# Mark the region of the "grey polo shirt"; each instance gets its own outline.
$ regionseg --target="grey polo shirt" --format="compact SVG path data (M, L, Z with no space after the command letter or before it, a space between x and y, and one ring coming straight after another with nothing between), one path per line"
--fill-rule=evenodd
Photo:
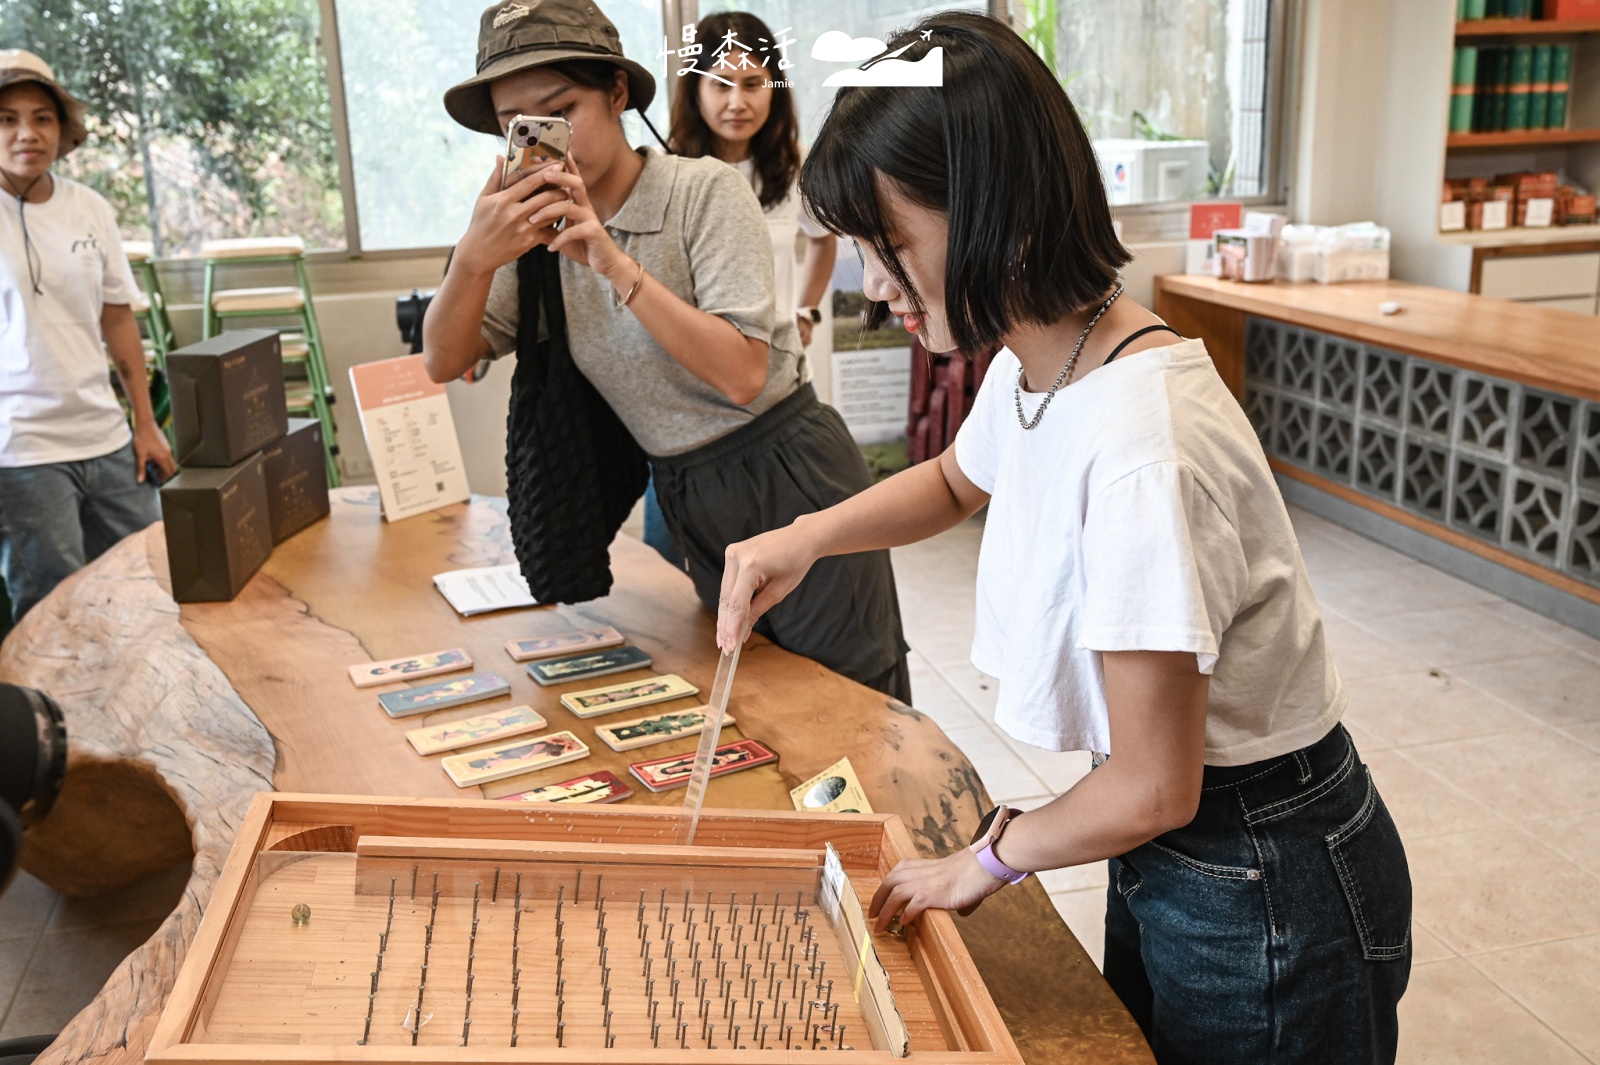
M682 158L639 148L646 164L626 201L606 225L617 245L678 297L701 310L728 320L744 335L770 344L766 386L752 404L742 407L677 363L628 309L614 309L612 285L602 275L563 256L560 269L570 348L576 365L604 397L647 454L665 456L689 451L748 423L796 390L802 380L803 354L793 316L775 324L774 275L768 228L754 192L735 169L713 158ZM520 308L515 260L495 272L481 330L496 357L515 350Z

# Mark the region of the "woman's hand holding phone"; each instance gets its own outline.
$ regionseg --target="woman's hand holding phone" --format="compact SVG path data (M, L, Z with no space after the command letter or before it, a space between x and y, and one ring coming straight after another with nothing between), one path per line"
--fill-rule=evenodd
M551 173L559 173L560 164L553 162L541 169L524 171L513 183L502 189L503 157L497 157L495 167L474 205L471 221L456 249L453 263L473 272L488 274L520 257L535 246L550 243L557 234L548 220L536 220L535 216L544 208L567 197L565 189L554 187L536 194L536 190L549 183Z
M621 291L626 292L633 283L638 266L613 240L591 205L586 186L574 160L569 155L565 169L549 169L541 171L542 179L559 190L560 199L541 204L529 221L533 224L546 227L565 220L559 232L549 243L550 248L579 263L587 265L608 279ZM528 202L532 205L542 200L541 195Z

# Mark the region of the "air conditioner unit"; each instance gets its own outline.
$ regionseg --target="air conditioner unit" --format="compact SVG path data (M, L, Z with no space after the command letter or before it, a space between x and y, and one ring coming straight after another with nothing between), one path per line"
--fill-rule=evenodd
M1170 141L1113 138L1093 141L1110 204L1123 205L1193 200L1204 194L1209 170L1210 144L1203 140L1184 140Z

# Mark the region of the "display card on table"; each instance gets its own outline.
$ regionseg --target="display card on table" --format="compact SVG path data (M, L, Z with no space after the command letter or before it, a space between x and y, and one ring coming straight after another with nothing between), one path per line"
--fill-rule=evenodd
M517 661L564 656L593 651L620 645L625 642L624 636L614 628L608 627L550 636L534 637L508 641L506 647L508 654Z
M696 752L690 752L630 764L630 771L653 792L669 790L687 784L694 767ZM714 755L710 775L712 779L775 762L778 756L769 748L755 740L744 739L718 746Z
M348 670L352 683L359 688L415 679L472 668L473 660L463 647L382 661L349 665Z
M565 694L561 696L561 702L567 709L580 718L587 718L699 694L699 689L679 676L668 674Z
M700 705L687 710L662 712L622 722L596 727L595 735L616 751L625 751L700 734L706 726L708 706ZM733 725L735 721L731 714L724 714L723 726Z
M519 801L582 804L594 803L601 804L620 801L629 797L634 793L632 787L610 770L597 770L592 773L555 784L540 787L527 791L500 797L502 801Z
M545 718L529 706L516 706L507 709L454 721L431 725L408 731L406 737L420 755L431 755L474 745L501 741L545 728L548 724Z
M421 354L355 365L350 372L363 432L372 460L385 519L396 521L468 499L470 491L445 387L428 379Z
M379 703L389 715L396 718L415 715L509 694L510 683L493 672L479 672L460 678L378 695Z
M485 748L445 757L441 762L442 767L458 787L469 787L492 782L508 777L551 767L586 757L589 752L588 746L571 731L562 731L541 736L515 740Z
M790 792L791 800L796 810L835 813L875 813L866 797L864 791L849 759L845 757Z
M549 686L637 669L647 669L653 665L651 657L637 647L625 646L595 652L532 662L525 667L533 679L542 686Z

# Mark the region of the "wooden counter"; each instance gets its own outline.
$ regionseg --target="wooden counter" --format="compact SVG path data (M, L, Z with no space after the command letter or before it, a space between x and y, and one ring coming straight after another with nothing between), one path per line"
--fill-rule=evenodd
M1183 335L1205 337L1228 385L1242 398L1244 373L1244 325L1247 315L1270 318L1453 366L1581 398L1600 401L1600 318L1396 281L1339 284L1283 283L1247 284L1200 276L1166 275L1155 278L1155 311ZM1380 313L1380 304L1396 300L1403 309L1393 316Z
M1165 276L1156 278L1155 310L1181 333L1204 338L1224 378L1251 420L1271 464L1280 475L1386 520L1367 530L1378 536L1397 526L1433 539L1450 550L1406 547L1408 533L1389 536L1392 545L1462 574L1525 606L1590 631L1600 632L1600 317L1391 281L1343 284L1246 284L1201 277ZM1400 303L1400 313L1384 316L1379 308L1386 300Z
M430 576L446 569L511 562L503 501L482 499L391 525L381 522L374 489L337 490L331 517L286 542L233 603L175 605L169 595L161 526L135 535L63 584L28 615L0 648L0 679L43 689L64 706L71 738L67 784L50 817L31 833L22 863L39 878L75 895L108 891L193 853L193 873L182 902L156 935L127 960L39 1062L138 1063L246 809L255 793L270 789L353 794L498 796L607 767L628 778L627 761L695 748L695 738L619 755L557 703L563 687L540 689L503 650L506 639L612 624L654 657L657 671L679 673L708 691L716 664L712 616L699 603L688 580L640 543L621 536L613 546L614 594L589 604L460 618L431 587ZM745 650L730 704L739 724L724 734L758 737L779 752L780 762L712 783L709 805L789 810L788 789L848 753L876 810L898 813L924 855L942 855L966 843L989 799L970 764L930 718L757 638ZM958 926L1027 1062L1149 1062L1150 1053L1134 1024L1054 910L1036 877L996 895ZM590 759L475 789L456 789L433 760L416 756L402 734L428 720L449 720L514 702L535 705L555 729L572 728L592 744ZM467 646L477 665L511 679L513 697L401 721L389 720L376 703L377 688L355 690L347 678L348 664L451 647ZM681 804L682 792L654 795L640 786L628 803Z

